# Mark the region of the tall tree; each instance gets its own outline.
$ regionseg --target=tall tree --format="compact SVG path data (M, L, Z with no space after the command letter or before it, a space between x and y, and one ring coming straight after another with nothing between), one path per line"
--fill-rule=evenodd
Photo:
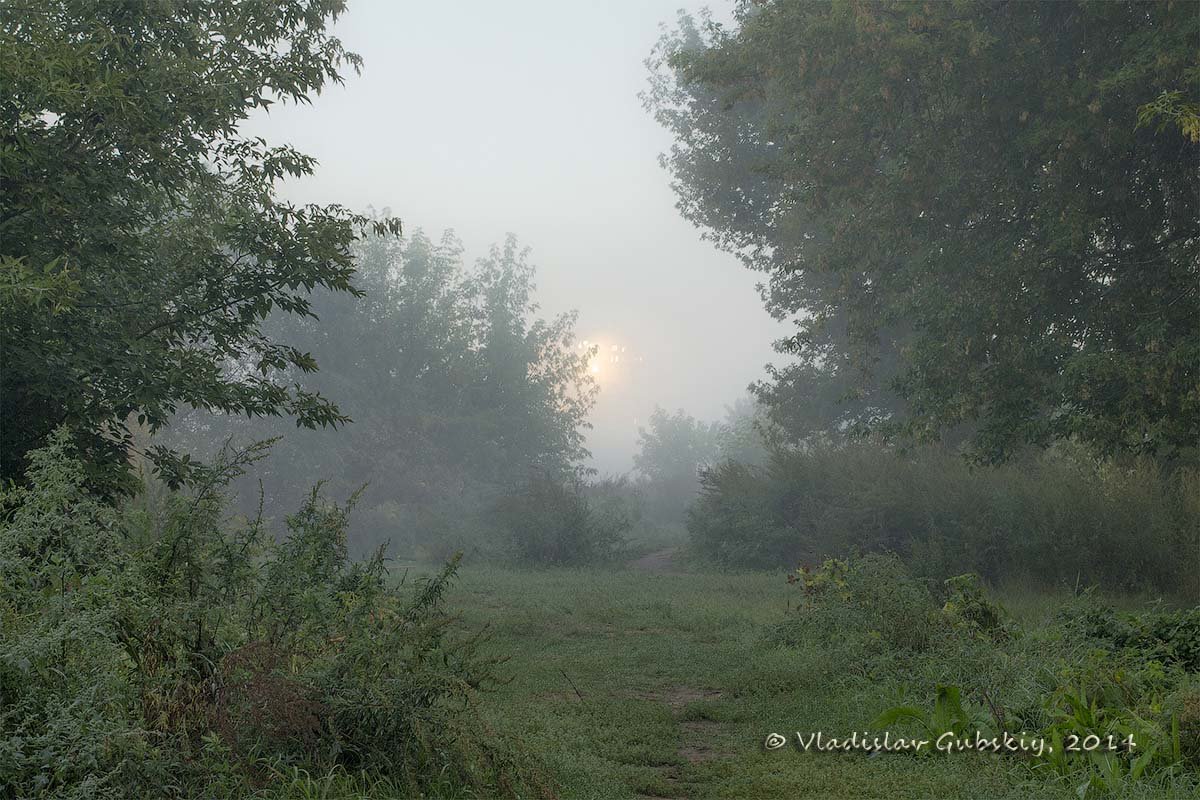
M759 466L766 463L770 453L770 444L776 437L771 422L761 405L752 397L737 398L732 406L726 406L725 418L715 426L716 460L723 462L728 461Z
M586 454L583 436L596 387L574 342L572 313L543 321L532 299L534 268L513 236L471 267L464 265L462 245L451 233L434 242L418 230L405 239L371 236L356 245L359 296L325 290L314 293L310 306L319 320L283 314L268 321L266 331L311 353L323 367L318 373L291 376L304 390L334 396L355 423L336 431L290 431L285 421L199 413L182 415L169 433L193 451L232 435L240 440L280 438L254 478L262 480L268 499L267 514L279 514L301 501L315 478L327 480L334 495L347 495L367 484L353 530L355 545L365 548L388 538L407 550L466 543L484 534L497 498L527 481L532 473L560 482L579 475ZM244 494L257 496L257 481Z
M1000 461L1022 445L1073 436L1104 450L1175 454L1200 440L1200 292L1200 177L1194 121L1200 71L1195 45L1200 27L1194 4L1175 2L1067 2L1024 4L984 0L951 3L772 0L740 3L732 29L690 18L662 41L650 64L658 76L646 100L677 140L666 160L685 215L771 277L767 300L777 314L794 318L800 330L783 345L802 362L764 396L774 405L788 402L787 383L811 387L804 370L858 387L838 394L866 403L856 421L929 439L951 429L969 430L976 456Z
M719 455L721 425L697 420L681 409L671 413L657 406L650 417L648 426L639 430L638 440L639 450L634 456L634 467L640 475L649 515L657 522L682 522L686 508L695 498L700 486L699 479L701 472L714 464Z
M301 103L360 61L327 31L344 7L342 0L114 2L110 0L55 0L0 5L0 176L0 291L3 362L0 379L0 479L20 479L28 453L60 425L68 428L94 470L94 482L111 491L128 485L129 419L156 429L181 405L251 415L288 414L307 427L338 424L346 418L331 402L284 379L285 374L315 370L312 357L264 334L260 323L273 310L306 315L309 291L317 287L352 293L351 243L371 221L337 206L294 205L275 196L278 178L311 174L315 161L297 151L238 134L239 122L276 101ZM160 447L151 454L170 479L183 478L187 461ZM373 228L398 232L396 221L376 220Z

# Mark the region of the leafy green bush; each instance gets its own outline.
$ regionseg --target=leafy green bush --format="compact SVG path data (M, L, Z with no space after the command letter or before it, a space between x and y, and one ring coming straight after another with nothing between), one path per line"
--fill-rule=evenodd
M2 791L9 796L121 797L122 787L164 778L173 765L169 752L157 752L157 742L138 714L138 687L125 677L131 660L121 641L120 608L132 594L122 582L122 569L112 558L122 547L118 515L86 494L83 466L64 456L66 435L60 431L47 449L30 453L30 489L12 489L3 494L4 519L0 532L0 776Z
M1089 592L1040 625L1020 624L990 598L976 575L962 575L929 586L910 572L896 556L875 554L848 560L829 559L818 569L801 568L788 579L798 590L793 612L771 634L776 643L816 653L831 679L893 686L897 700L869 723L876 731L913 729L932 741L944 733L992 736L1002 733L1039 735L1054 747L1026 762L1039 774L1069 783L1084 798L1126 789L1134 781L1197 781L1186 773L1200 762L1200 671L1189 659L1200 608L1121 615L1098 606ZM1063 744L1094 741L1105 746L1069 751Z
M929 449L904 454L868 443L775 453L765 470L727 463L705 473L700 498L690 511L688 527L696 550L711 561L741 567L764 567L872 552L896 552L920 574L941 579L970 570L991 581L1026 580L1044 584L1102 583L1113 588L1148 589L1193 597L1200 593L1200 575L1182 554L1196 552L1200 519L1200 473L1182 467L1171 472L1149 461L1097 462L1062 448L1022 462L999 467L972 469L956 455Z
M1130 649L1165 663L1178 665L1189 672L1200 672L1200 608L1151 611L1137 614L1121 614L1102 606L1093 606L1073 620L1083 635L1106 642L1116 650Z
M1181 757L1194 770L1200 771L1200 676L1192 675L1167 696L1163 709L1178 721L1178 732Z
M955 624L988 636L996 637L1004 635L1006 624L1006 615L1003 608L993 602L987 597L978 575L968 573L947 579L944 583L947 594L942 610L943 614Z
M225 522L219 488L246 461L236 458L217 468L192 494L168 494L158 507L111 509L92 500L85 491L83 469L60 434L47 449L34 453L27 486L5 492L0 539L0 778L3 792L25 797L239 796L293 767L320 774L339 769L385 776L410 795L471 793L504 796L537 785L537 779L472 717L477 691L496 680L496 660L479 655L480 637L461 635L441 599L457 568L457 557L435 576L411 588L392 579L380 555L354 564L346 556L345 529L350 506L330 505L314 489L278 543L258 520Z
M618 503L589 500L584 486L577 480L557 478L543 473L534 473L522 488L503 497L497 507L499 523L507 535L513 557L521 563L552 565L583 565L610 561L622 551L625 537L635 522L626 507Z
M1110 793L1140 779L1179 773L1184 766L1178 715L1164 708L1164 698L1188 680L1178 668L1166 668L1147 654L1128 651L1116 656L1095 649L1075 663L1065 665L1059 672L1058 683L1044 699L1045 723L1040 731L1054 746L1034 768L1056 776L1071 784L1082 798ZM1089 736L1099 740L1104 746L1090 752L1086 749ZM1115 751L1106 745L1116 743Z
M687 511L687 528L696 551L711 560L725 565L761 567L816 560L825 554L814 552L814 548L804 546L785 521L786 515L779 504L778 483L768 470L727 460L701 473L699 498Z
M898 705L885 710L870 724L873 729L883 730L898 724L908 723L915 724L923 736L932 742L945 733L952 733L958 736L966 736L976 731L984 732L989 722L979 710L963 704L961 688L954 686L938 685L932 707L928 710L912 705ZM989 735L994 735L994 731L988 731Z
M939 623L937 608L928 589L910 574L895 555L873 554L848 561L829 559L817 570L801 566L789 579L801 592L796 606L788 620L775 631L775 640L787 644L816 644L841 654L840 660L846 665L866 666L871 658L894 659L896 651L920 651L929 646Z

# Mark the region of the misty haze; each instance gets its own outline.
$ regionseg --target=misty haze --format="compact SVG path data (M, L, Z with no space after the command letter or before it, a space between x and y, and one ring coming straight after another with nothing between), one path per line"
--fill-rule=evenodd
M467 262L482 256L511 232L530 250L543 315L579 310L576 334L603 349L593 374L600 387L587 438L592 464L606 474L630 471L638 432L657 405L715 421L761 377L765 363L780 360L770 345L790 330L766 313L756 287L763 279L701 239L703 233L682 217L658 156L671 147L671 137L644 108L639 96L649 89L645 60L661 34L660 24L674 24L679 2L352 4L333 30L366 61L363 74L314 98L311 105L288 106L250 117L245 132L290 143L321 162L314 176L282 185L281 195L297 202L336 202L355 209L390 209L411 233L419 229L434 239L450 228L462 239ZM611 362L611 347L625 347L626 360Z
M536 798L543 800L1194 798L1200 793L1200 6L1198 0L793 0L435 3L359 0L0 0L0 798Z

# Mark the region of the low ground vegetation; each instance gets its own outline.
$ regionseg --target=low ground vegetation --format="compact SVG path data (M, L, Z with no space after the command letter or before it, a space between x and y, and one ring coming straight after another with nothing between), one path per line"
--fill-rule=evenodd
M246 461L237 457L216 468L197 489L115 509L88 495L84 470L62 433L32 455L27 487L5 491L0 550L0 795L35 798L279 796L313 787L380 788L385 796L463 797L540 796L548 793L509 741L474 720L477 692L498 681L498 659L480 652L481 640L444 609L443 598L459 566L457 557L421 581L390 573L380 555L353 563L347 558L345 534L349 506L330 504L315 489L277 538L256 519L226 519L220 488Z
M450 596L472 624L493 626L492 652L510 654L513 679L490 696L481 713L494 728L511 731L540 755L562 796L584 800L635 797L748 800L798 796L822 798L959 798L966 799L1192 798L1200 786L1195 754L1200 676L1188 660L1198 611L1156 603L1154 596L1012 588L993 593L970 577L948 583L915 577L894 558L880 556L808 571L815 589L796 572L790 585L784 571L731 572L708 569L653 572L586 569L528 570L468 565ZM1105 764L1082 755L1056 761L972 752L934 755L799 752L794 747L769 752L762 745L768 732L824 731L827 736L883 728L915 734L948 718L952 726L995 729L994 712L1003 715L1003 727L1051 736L1132 729L1139 745L1130 758L1120 753ZM1135 780L1130 776L1135 760L1152 752Z
M785 569L735 572L667 551L648 561L623 545L629 496L625 489L542 481L507 507L513 547L527 547L526 566L500 567L478 553L457 586L458 563L390 571L380 554L357 563L347 557L346 522L351 506L331 504L314 490L282 532L224 510L221 487L257 453L226 458L189 492L151 491L117 507L94 500L65 436L34 455L28 486L7 491L1 544L0 771L7 793L32 797L367 797L772 798L802 792L816 797L1182 798L1195 796L1200 766L1200 609L1157 596L1093 589L1047 592L1030 584L995 590L974 573L934 577L893 554L877 553ZM803 753L764 750L764 735L818 730L830 735L886 730L907 734L1024 732L1055 744L1054 756ZM1135 745L1115 752L1062 753L1063 742L1091 737Z
M1073 784L1083 797L1120 789L1139 779L1166 779L1200 767L1200 741L1195 734L1200 698L1200 665L1196 658L1200 637L1200 608L1117 613L1091 592L1067 599L1052 615L1034 624L1018 621L990 598L975 575L966 574L938 583L915 578L896 556L871 555L853 561L829 560L817 569L800 568L792 578L800 593L797 607L771 636L786 647L819 645L831 663L842 665L850 679L888 686L896 692L896 703L866 723L873 729L919 734L933 741L943 734L994 737L1005 732L1044 739L1054 750L1027 760L1034 773Z

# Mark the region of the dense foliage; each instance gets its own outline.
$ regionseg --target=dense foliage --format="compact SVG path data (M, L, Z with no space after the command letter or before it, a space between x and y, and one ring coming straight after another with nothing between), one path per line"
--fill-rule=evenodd
M889 686L899 702L861 721L864 728L926 738L932 743L942 734L993 737L1004 732L1043 737L1054 749L1012 757L1015 768L1031 770L1039 778L1061 782L1081 798L1113 796L1139 781L1195 788L1200 759L1200 671L1192 658L1200 608L1121 615L1086 593L1044 618L1020 621L988 597L973 574L932 583L918 579L894 556L872 555L855 560L828 560L818 567L800 569L789 578L798 592L793 612L770 634L773 642L821 654L814 668L831 684ZM1072 736L1082 743L1091 735L1105 745L1092 750L1064 748ZM1121 639L1113 630L1138 630L1137 639Z
M335 398L355 423L338 431L299 431L285 421L193 413L177 419L169 436L190 450L200 452L231 435L240 441L281 437L261 470L241 483L244 506L253 507L261 481L268 497L267 515L276 517L299 502L313 479L327 480L330 491L343 496L365 486L352 536L354 552L367 552L388 539L403 556L442 559L457 549L487 546L498 536L492 513L502 497L521 490L531 472L570 482L580 475L586 420L597 390L573 338L574 315L565 314L547 321L536 317L532 265L513 237L471 267L464 266L461 244L449 233L436 243L418 231L406 239L370 236L356 247L358 297L327 291L310 298L314 319L287 317L268 320L268 331L310 352L323 367L318 373L292 376L299 387Z
M670 412L656 406L644 427L639 428L638 449L633 458L634 468L628 488L637 492L636 503L646 524L682 530L688 507L698 498L702 473L720 463L729 461L757 465L764 463L769 452L764 428L766 421L761 407L749 397L743 397L727 408L723 420L708 422L697 419L682 409Z
M554 566L610 563L623 552L624 538L634 525L635 517L626 502L603 502L604 496L594 488L589 492L580 480L566 480L535 472L523 486L502 498L496 508L496 515L505 534L509 554L521 563Z
M582 689L554 656L529 668L584 721L566 777L596 774L584 748L616 748L648 792L671 797L693 786L651 779L651 767L704 761L666 741L693 734L722 694L778 709L800 686L853 699L854 724L927 732L1035 730L1057 746L1018 765L1086 797L1130 787L1194 794L1200 762L1200 609L1168 605L1199 597L1200 442L1200 117L1196 6L1181 2L741 0L730 28L686 17L655 51L649 104L677 140L667 158L684 215L768 277L767 306L800 328L780 349L795 356L717 423L656 409L640 436L633 474L597 481L585 467L587 418L597 394L569 314L540 319L529 255L512 236L470 266L456 237L402 236L394 218L281 200L276 184L312 173L313 159L238 132L246 117L277 102L303 103L360 62L330 33L344 0L52 0L0 3L0 796L27 798L554 797L533 760L477 699L501 678L496 650L444 608L463 550L541 567L607 565L639 555L636 570L677 570L684 517L695 553L723 567L777 569L800 561L789 596L731 611L753 576L722 574L689 612L660 587L692 582L695 573L644 582L636 640L609 675L592 646L614 639L612 591L636 573L599 581L562 627L531 600L529 618L485 597L471 611L507 609L505 625L588 654ZM1034 625L990 599L984 582L1070 590L1073 605ZM612 675L654 682L653 738L604 716L642 698ZM682 652L727 655L740 676L720 690L689 690L704 673ZM1119 614L1082 586L1152 592L1166 607ZM1137 751L1074 755L1060 745L1070 735L1136 740ZM546 739L559 729L524 695L517 729ZM389 553L441 567L415 581L388 569ZM897 697L873 722L863 715L884 690Z
M970 570L994 581L1031 580L1044 585L1100 584L1112 589L1144 589L1183 596L1200 596L1194 560L1200 523L1200 475L1189 469L1168 470L1149 460L1101 461L1061 448L1002 466L966 469L958 455L938 450L916 450L905 453L867 443L839 447L825 446L776 453L765 468L727 462L705 473L701 498L690 511L688 526L695 547L708 558L735 566L768 566L869 552L898 552L918 573L943 577Z
M308 293L316 287L351 293L352 243L364 227L396 231L398 223L355 215L338 206L296 205L276 197L278 178L311 174L315 161L299 152L239 134L238 125L253 111L279 101L301 103L360 61L329 34L328 25L344 10L343 0L286 0L267 4L223 1L130 3L65 1L0 5L0 138L0 331L5 357L0 379L0 479L21 480L28 451L43 445L53 429L65 425L84 452L92 482L106 491L133 489L126 459L132 446L130 421L157 430L181 405L251 415L289 414L306 427L333 425L347 419L331 402L286 380L285 374L316 369L311 356L264 333L260 324L271 310L308 314ZM161 446L151 453L169 479L185 478L189 464Z
M969 439L980 460L1002 460L1028 444L1075 437L1105 451L1175 456L1200 441L1199 336L1200 190L1195 119L1200 19L1190 2L954 2L949 3L776 0L739 3L732 28L684 17L680 29L664 38L651 61L657 78L646 101L676 140L665 162L672 173L681 211L716 241L770 276L768 307L800 328L783 346L798 362L778 369L762 391L779 423L801 439L815 431L881 427L923 438Z
M506 795L537 783L472 716L476 690L495 681L495 660L478 654L479 637L462 634L440 603L458 560L412 590L390 574L379 556L352 564L347 558L345 531L348 507L333 506L312 491L279 540L258 520L223 520L219 483L245 466L239 457L212 471L206 484L187 494L168 493L118 512L88 496L83 466L71 449L67 433L58 432L47 449L32 452L27 486L4 493L0 545L0 787L12 797L242 797L258 787L269 788L298 767L322 773L337 769L385 778L400 796L456 794Z

